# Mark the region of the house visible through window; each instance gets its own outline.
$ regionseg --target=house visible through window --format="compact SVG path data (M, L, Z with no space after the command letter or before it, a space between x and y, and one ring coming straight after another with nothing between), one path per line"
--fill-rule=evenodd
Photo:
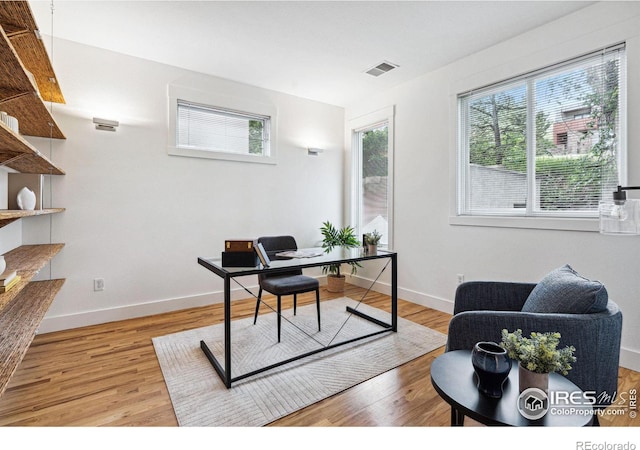
M459 127L458 190L457 215L475 215L596 217L599 199L609 195L625 178L624 108L625 78L624 44L458 96Z

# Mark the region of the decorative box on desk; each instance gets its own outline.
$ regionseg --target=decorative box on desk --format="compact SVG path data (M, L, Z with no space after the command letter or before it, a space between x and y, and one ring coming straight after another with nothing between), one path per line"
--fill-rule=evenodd
M254 253L255 241L251 239L245 239L243 240L225 240L225 252L249 252Z
M222 252L222 267L254 267L258 266L258 256L252 248L251 252Z
M255 251L255 241L251 239L246 239L242 240L225 240L225 251L222 252L222 267L255 267L259 264L258 256Z

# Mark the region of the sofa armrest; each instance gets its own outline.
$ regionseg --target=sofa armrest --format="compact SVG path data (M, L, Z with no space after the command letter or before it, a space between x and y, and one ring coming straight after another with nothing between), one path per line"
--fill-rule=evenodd
M455 296L454 311L454 315L466 311L482 310L503 311L520 311L532 290L537 285L533 283L495 282L492 281L475 281L464 283L458 286Z

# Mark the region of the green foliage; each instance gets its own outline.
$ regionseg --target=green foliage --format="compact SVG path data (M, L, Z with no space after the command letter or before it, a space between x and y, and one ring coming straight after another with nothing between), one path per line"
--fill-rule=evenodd
M328 253L332 251L335 247L352 248L358 247L361 245L355 235L355 230L350 226L346 226L340 229L337 228L328 221L325 221L320 229L323 236L322 248ZM332 265L323 266L323 273L328 273L340 276L340 264L330 264ZM355 274L360 266L357 262L351 262L351 275Z
M363 133L362 146L363 155L362 162L363 178L374 176L388 176L388 127L384 127L367 131Z
M535 127L536 135L536 155L546 155L550 154L550 150L554 148L555 146L552 140L547 137L552 124L547 115L544 111L541 110L536 113L536 123Z
M502 329L502 339L500 346L506 349L510 358L518 361L524 367L533 372L540 373L546 373L559 372L566 376L572 368L571 363L575 362L576 358L573 354L576 348L570 345L561 349L557 349L561 336L559 332L551 333L542 333L532 332L530 338L523 337L521 328L512 333L505 329Z
M367 233L365 234L364 238L365 244L372 245L377 245L381 239L382 238L382 234L381 234L376 230L371 231L373 232Z
M536 157L536 175L540 190L540 206L542 210L591 209L597 208L605 183L610 179L615 179L616 174L615 167L609 164L603 163L602 159L596 157L591 154L576 156Z
M250 120L249 123L249 154L263 155L264 150L263 145L264 145L263 138L263 122L256 120Z
M511 161L526 160L526 106L523 97L517 88L516 90L486 96L475 101L470 106L471 111L470 162L474 164L492 166L496 165L500 166Z

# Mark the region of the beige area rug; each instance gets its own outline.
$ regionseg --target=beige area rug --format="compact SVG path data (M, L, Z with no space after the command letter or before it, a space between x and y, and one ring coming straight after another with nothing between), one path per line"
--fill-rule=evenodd
M228 390L200 348L200 340L205 341L220 363L224 365L223 346L224 326L220 324L153 338L154 346L179 424L183 426L262 426L412 360L445 344L446 335L398 317L398 333L388 332L324 351L233 383ZM346 311L347 304L389 324L390 314L346 298L321 302L322 332L317 331L316 304L299 307L294 317L291 310L283 311L281 343L277 343L276 314L272 312L258 316L257 324L253 326L253 318L233 321L231 334L232 350L232 376L236 377L256 369L321 347L378 331L381 327Z

